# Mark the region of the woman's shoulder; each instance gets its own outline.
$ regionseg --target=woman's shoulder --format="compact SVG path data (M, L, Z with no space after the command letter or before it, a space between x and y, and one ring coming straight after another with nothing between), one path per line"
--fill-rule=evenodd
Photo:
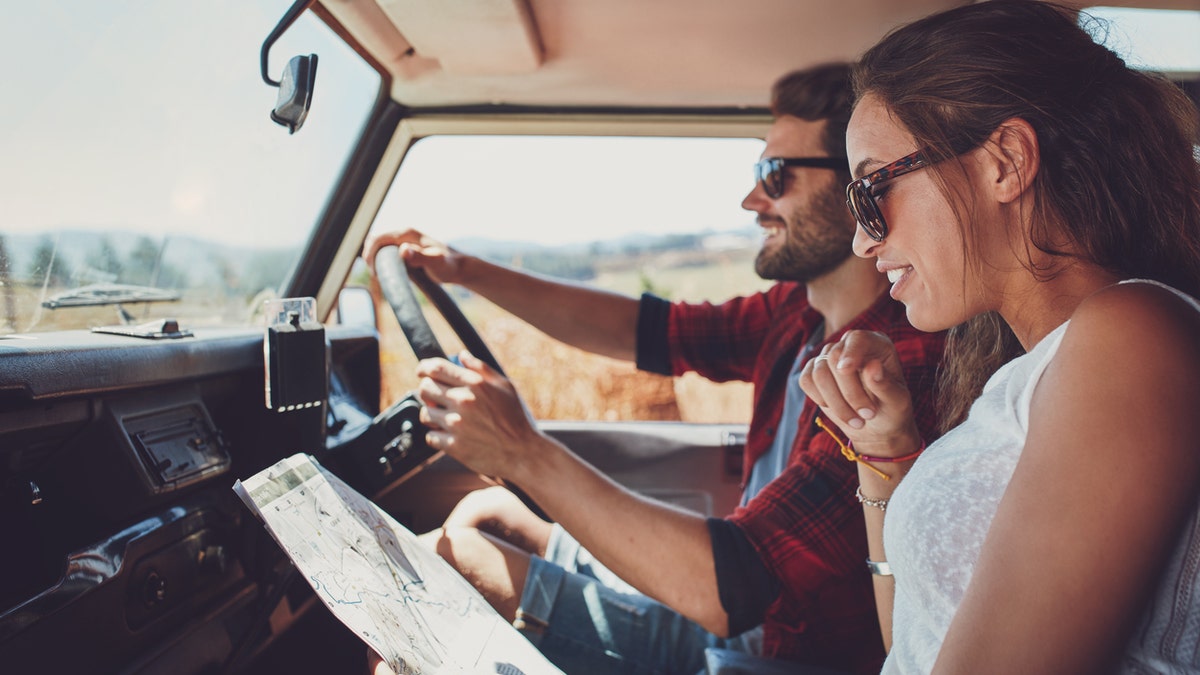
M1138 355L1138 360L1177 359L1174 367L1182 367L1190 363L1200 368L1200 304L1193 298L1173 288L1154 281L1130 280L1100 289L1082 301L1073 313L1062 346L1089 352L1099 359Z
M1099 290L1080 303L1062 335L1062 341L1037 390L1039 400L1033 409L1054 410L1055 423L1064 422L1075 429L1088 428L1093 436L1110 434L1115 438L1130 424L1136 425L1143 439L1200 438L1200 418L1195 413L1196 401L1200 400L1200 310L1185 296L1157 284L1125 283ZM1194 452L1193 445L1178 451ZM1169 455L1177 450L1163 448Z
M1200 302L1183 292L1156 281L1135 279L1125 281L1102 288L1083 300L1071 317L1072 323L1085 323L1098 322L1123 326L1133 329L1147 329L1157 327L1167 329L1174 327L1185 329L1200 328Z

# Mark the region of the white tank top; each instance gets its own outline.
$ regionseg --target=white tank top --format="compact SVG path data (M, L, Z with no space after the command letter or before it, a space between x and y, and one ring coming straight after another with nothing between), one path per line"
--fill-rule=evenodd
M1068 324L1064 323L1041 340L1030 352L1004 365L991 377L963 423L932 444L912 468L891 499L885 521L884 544L895 578L893 645L883 670L884 674L930 673L953 617L963 597L985 537L1026 441L1031 398L1040 378L1057 351ZM1160 582L1153 602L1127 648L1122 673L1200 673L1200 531L1197 518L1200 499ZM1170 288L1199 310L1196 300Z

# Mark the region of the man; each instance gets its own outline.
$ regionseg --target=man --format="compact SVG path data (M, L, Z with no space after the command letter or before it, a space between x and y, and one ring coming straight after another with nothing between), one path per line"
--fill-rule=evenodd
M854 497L858 475L831 435L815 426L816 407L805 401L795 379L804 363L849 328L883 331L897 344L925 438L933 438L932 388L943 336L921 334L906 323L903 307L886 296L887 279L850 251L856 225L844 205L844 187L850 179L843 150L851 103L847 65L835 64L790 74L775 84L772 97L773 123L744 208L755 212L766 236L755 263L759 276L780 281L767 291L717 305L673 303L647 295L637 299L529 275L462 254L412 232L378 238L369 248L400 243L405 263L427 269L437 280L464 285L562 341L664 374L698 373L715 380L749 380L755 384L754 409L747 439L743 506L727 519L710 519L638 496L613 483L537 429L510 383L466 353L460 367L439 359L420 363L422 418L434 428L427 440L482 474L502 477L521 487L556 521L553 527L534 517L511 497L491 489L464 499L435 538L438 551L567 673L632 672L692 674L704 668L704 647L717 646L847 670L877 672L883 655L868 573L862 509Z

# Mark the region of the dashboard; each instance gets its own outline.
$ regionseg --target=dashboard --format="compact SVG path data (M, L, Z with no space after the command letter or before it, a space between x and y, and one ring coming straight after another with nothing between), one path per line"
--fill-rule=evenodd
M305 584L285 584L291 567L259 523L249 516L231 488L235 481L295 452L325 453L328 439L343 439L369 427L379 403L378 340L372 328L331 327L326 333L330 381L327 405L279 411L265 407L263 332L252 330L198 330L187 338L154 340L77 331L0 340L0 539L6 552L0 559L0 663L21 673L49 662L57 669L87 672L196 672L232 670L261 650L314 602ZM71 635L71 650L60 649L65 635Z

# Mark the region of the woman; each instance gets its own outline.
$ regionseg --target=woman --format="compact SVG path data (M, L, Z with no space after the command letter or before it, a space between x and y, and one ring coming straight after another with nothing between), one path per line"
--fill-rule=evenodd
M916 328L938 331L974 318L999 316L1026 353L995 371L964 422L923 452L891 346L879 334L852 333L806 367L801 385L852 443L845 452L858 463L880 616L890 651L884 672L1059 673L1196 671L1200 663L1200 533L1197 527L1200 450L1200 307L1188 295L1200 294L1200 171L1193 148L1199 136L1196 108L1170 82L1132 70L1079 27L1071 10L1035 1L995 0L944 12L899 29L867 53L855 72L858 99L846 142L855 180L846 193L860 225L855 253L875 258ZM973 373L976 361L959 351L950 372ZM1003 344L995 335L974 335L970 344Z

